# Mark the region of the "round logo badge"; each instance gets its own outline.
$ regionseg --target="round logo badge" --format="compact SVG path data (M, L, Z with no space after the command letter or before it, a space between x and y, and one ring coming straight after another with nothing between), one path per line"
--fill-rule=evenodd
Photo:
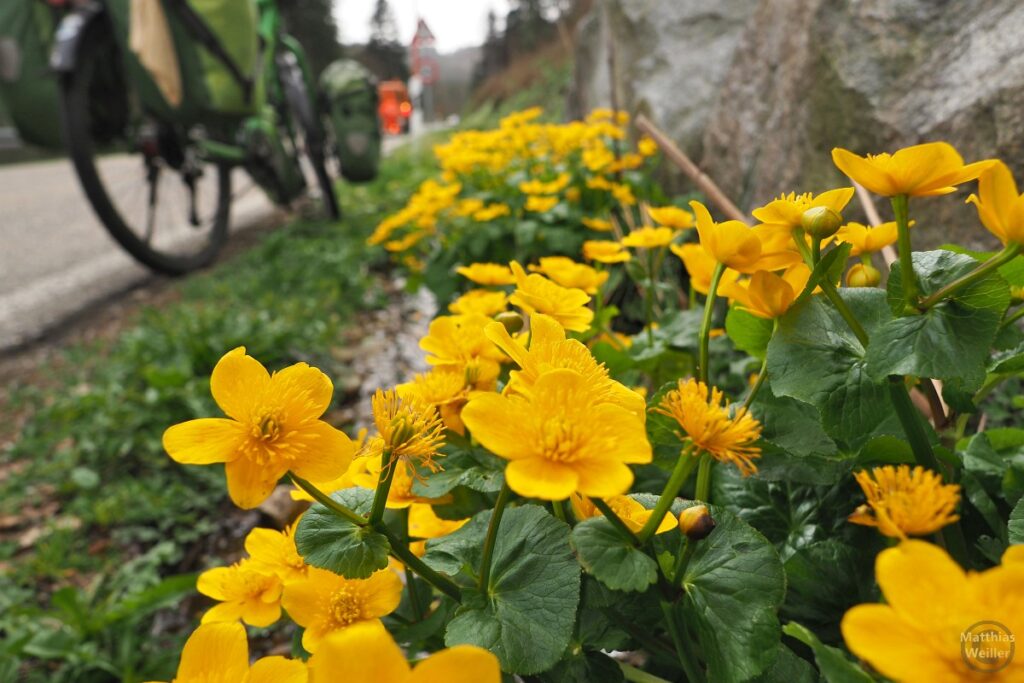
M963 661L971 670L983 673L997 673L1012 663L1015 651L1015 636L1005 625L995 621L980 621L968 627L961 633L961 652Z

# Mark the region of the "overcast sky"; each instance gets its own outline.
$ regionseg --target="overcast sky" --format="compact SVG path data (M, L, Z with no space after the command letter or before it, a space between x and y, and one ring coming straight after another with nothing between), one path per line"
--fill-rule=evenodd
M403 44L408 44L414 34L418 16L422 17L436 37L436 47L441 52L449 52L465 47L481 44L486 34L486 19L488 11L493 8L501 18L508 10L508 0L388 0L398 25L399 37ZM335 11L343 43L364 43L369 37L369 23L375 4L375 0L335 0Z

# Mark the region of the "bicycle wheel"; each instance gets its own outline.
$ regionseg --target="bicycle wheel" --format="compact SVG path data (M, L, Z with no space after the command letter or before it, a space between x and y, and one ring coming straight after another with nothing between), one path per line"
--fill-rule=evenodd
M325 212L329 218L336 220L340 219L341 213L334 187L334 183L327 169L326 153L327 139L319 114L315 109L300 66L292 53L284 51L278 61L282 88L290 111L300 130L305 154L313 169L322 195Z
M178 276L210 263L226 241L231 201L231 168L204 162L182 132L144 115L134 101L122 67L123 62L107 19L100 16L88 26L75 69L61 79L61 117L66 146L85 194L100 222L117 242L136 259L155 271Z

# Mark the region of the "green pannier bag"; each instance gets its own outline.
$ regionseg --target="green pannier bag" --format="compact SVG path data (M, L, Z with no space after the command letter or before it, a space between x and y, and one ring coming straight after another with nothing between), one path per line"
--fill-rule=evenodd
M381 148L381 135L377 115L378 99L376 80L365 67L353 60L342 59L333 62L321 73L320 84L321 95L326 98L331 117L336 153L340 163L342 177L352 182L366 182L374 179L378 172Z
M62 147L57 77L49 70L49 54L55 30L55 18L50 8L37 0L0 0L0 101L23 141L55 150Z
M189 4L212 31L240 71L251 78L256 76L259 56L258 33L258 12L253 0L188 0ZM209 98L208 107L215 112L229 114L254 114L258 110L256 93L248 102L242 87L220 60L200 48L200 57Z

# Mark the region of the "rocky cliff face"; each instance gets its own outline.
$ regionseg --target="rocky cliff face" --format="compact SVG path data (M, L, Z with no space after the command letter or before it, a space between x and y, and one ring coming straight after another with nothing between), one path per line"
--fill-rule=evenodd
M579 27L576 83L572 103L578 110L611 104L608 65L609 35L614 43L620 105L633 112L645 112L676 139L742 208L749 210L785 191L820 190L845 181L831 163L829 152L835 145L861 152L880 152L927 140L948 139L969 160L999 155L1024 177L1024 3L1015 0L739 0L603 0ZM954 200L930 201L911 207L926 242L933 246L954 239L978 243L983 237L972 209Z

